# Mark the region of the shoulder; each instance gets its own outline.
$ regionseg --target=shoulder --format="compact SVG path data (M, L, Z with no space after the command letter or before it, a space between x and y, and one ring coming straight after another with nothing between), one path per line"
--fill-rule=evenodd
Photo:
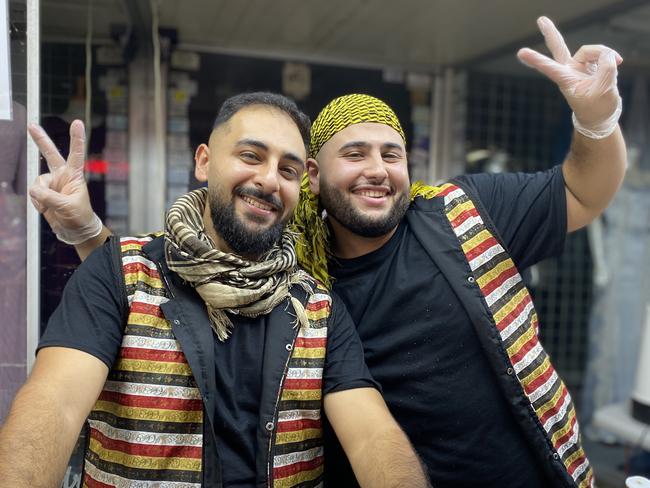
M112 235L106 242L91 252L86 259L84 259L73 275L76 279L93 280L103 279L112 275L114 270L117 256L116 252L118 244L116 239Z
M311 321L315 320L326 319L332 314L333 301L332 292L327 289L322 283L305 273L308 277L311 283L311 288L312 292L308 295L305 307L308 317Z
M540 187L544 187L554 181L556 181L563 184L563 176L561 164L546 170L534 172L519 172L485 173L469 174L458 176L451 180L451 184L456 184L479 198L485 195L504 194L504 195L511 194L517 195L522 191L527 189L535 190Z
M148 234L132 236L125 236L119 237L119 246L120 250L123 255L134 254L148 254L154 259L164 256L164 236L162 232L157 232Z
M151 234L135 236L124 236L118 238L117 246L123 267L138 263L148 264L150 268L163 259L164 259L164 238L161 232L156 234Z
M412 200L408 211L431 211L442 206L446 205L455 198L464 194L465 190L461 182L453 180L448 182L442 183L436 186L429 186L419 182L412 185L411 190L411 196Z

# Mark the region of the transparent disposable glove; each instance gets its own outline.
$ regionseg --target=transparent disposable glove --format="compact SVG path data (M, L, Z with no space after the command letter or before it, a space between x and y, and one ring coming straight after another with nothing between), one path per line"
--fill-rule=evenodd
M54 144L42 127L33 123L28 127L29 133L46 160L50 172L38 176L29 189L29 195L34 206L45 218L60 241L74 246L100 234L103 224L91 207L88 191L84 175L85 132L83 122L75 119L70 127L70 148L68 160L64 160Z
M518 53L518 58L525 64L536 69L557 84L573 112L573 120L576 130L587 137L601 139L608 136L616 129L622 106L617 84L617 67L622 61L622 57L611 48L601 45L584 45L572 56L560 33L550 19L541 16L537 22L553 59L528 48L521 49Z

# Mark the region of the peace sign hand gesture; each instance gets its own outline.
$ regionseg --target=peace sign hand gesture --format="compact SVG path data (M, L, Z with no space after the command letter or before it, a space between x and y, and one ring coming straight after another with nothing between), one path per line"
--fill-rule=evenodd
M621 101L617 85L617 67L622 61L622 57L614 50L602 45L584 45L572 56L566 45L562 36L551 20L546 17L539 17L537 24L544 37L546 45L551 53L552 59L529 48L523 48L517 54L519 59L525 64L536 69L557 84L574 113L574 124L577 130L588 137L598 139L606 137L613 132L616 127L621 110Z
M53 142L42 127L32 123L28 128L31 137L45 158L50 172L38 176L29 189L31 200L36 209L42 213L60 241L70 244L78 244L98 235L102 229L101 220L93 213L84 174L85 132L82 121L74 120L70 127L70 148L68 160L64 160Z

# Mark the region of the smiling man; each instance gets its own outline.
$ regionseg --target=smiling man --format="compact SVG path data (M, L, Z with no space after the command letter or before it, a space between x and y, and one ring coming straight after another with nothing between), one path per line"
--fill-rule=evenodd
M381 384L387 404L423 459L433 484L439 487L588 487L594 484L592 469L580 442L580 433L571 397L538 339L538 315L518 270L562 252L566 234L586 225L606 207L621 183L626 165L625 143L617 124L622 104L615 81L620 55L605 46L583 46L572 57L552 21L543 17L537 21L554 59L525 48L518 53L521 60L555 81L572 109L575 129L571 148L562 165L534 174L463 175L439 186L409 185L404 132L393 110L380 99L358 93L333 99L313 121L308 176L295 224L303 237L297 248L303 265L326 283L332 278L333 288L347 305L364 345L366 362L374 378ZM328 481L335 486L355 486L353 477L332 438L327 453L331 468ZM325 221L314 219L325 211Z
M209 185L181 197L168 211L164 234L113 239L88 257L67 284L62 301L49 321L30 378L17 395L0 437L0 478L4 486L58 487L79 432L86 420L89 428L84 467L84 486L266 487L323 486L322 409L328 416L362 486L427 487L426 477L406 436L392 418L365 365L360 341L344 305L297 266L293 234L284 230L298 200L310 123L290 99L270 93L253 93L228 98L219 112L209 142L197 148L195 176ZM51 191L73 194L83 169L84 128L78 120L71 125L71 155L66 163L40 128L29 129L51 166Z
M408 169L406 163L406 152L402 135L388 125L362 122L350 125L332 136L318 152L318 160L329 162L321 166L319 178L314 181L322 207L326 209L330 224L335 234L343 237L334 241L336 255L344 258L367 253L367 248L380 246L391 237L410 204ZM362 239L350 239L352 235L364 237ZM337 246L336 242L345 242L346 246ZM336 99L328 108L339 104Z
M197 181L205 182L212 181L220 183L208 188L209 202L204 211L204 220L212 220L213 226L206 226L206 231L217 246L237 252L241 249L254 256L261 254L280 239L288 220L292 215L297 202L295 187L305 170L305 159L303 153L293 152L282 153L278 169L263 164L270 156L275 146L290 147L288 137L295 134L276 131L281 121L276 118L261 117L256 112L261 107L249 107L244 114L248 116L235 118L224 128L225 134L217 130L213 131L208 144L200 144L195 153ZM256 139L245 137L230 142L234 134L269 133L275 127L277 139ZM219 126L232 117L230 112L219 114L214 127ZM245 185L254 172L256 185ZM238 217L238 210L247 217L245 221ZM220 142L225 136L230 144ZM214 161L223 161L216 165Z

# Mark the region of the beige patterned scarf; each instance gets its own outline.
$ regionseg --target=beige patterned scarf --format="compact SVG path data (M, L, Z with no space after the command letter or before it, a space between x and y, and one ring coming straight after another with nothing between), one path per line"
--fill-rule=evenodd
M226 312L251 317L267 314L287 298L291 300L296 316L296 325L309 326L303 304L289 293L292 285L300 285L309 294L313 293L309 276L298 267L294 244L295 236L287 230L283 233L281 243L277 244L258 261L250 261L236 255L222 252L216 249L213 242L204 232L203 216L208 194L207 188L201 188L179 198L171 207L166 215L165 236L165 253L168 267L195 288L206 304L212 327L218 339L225 342L234 326Z

